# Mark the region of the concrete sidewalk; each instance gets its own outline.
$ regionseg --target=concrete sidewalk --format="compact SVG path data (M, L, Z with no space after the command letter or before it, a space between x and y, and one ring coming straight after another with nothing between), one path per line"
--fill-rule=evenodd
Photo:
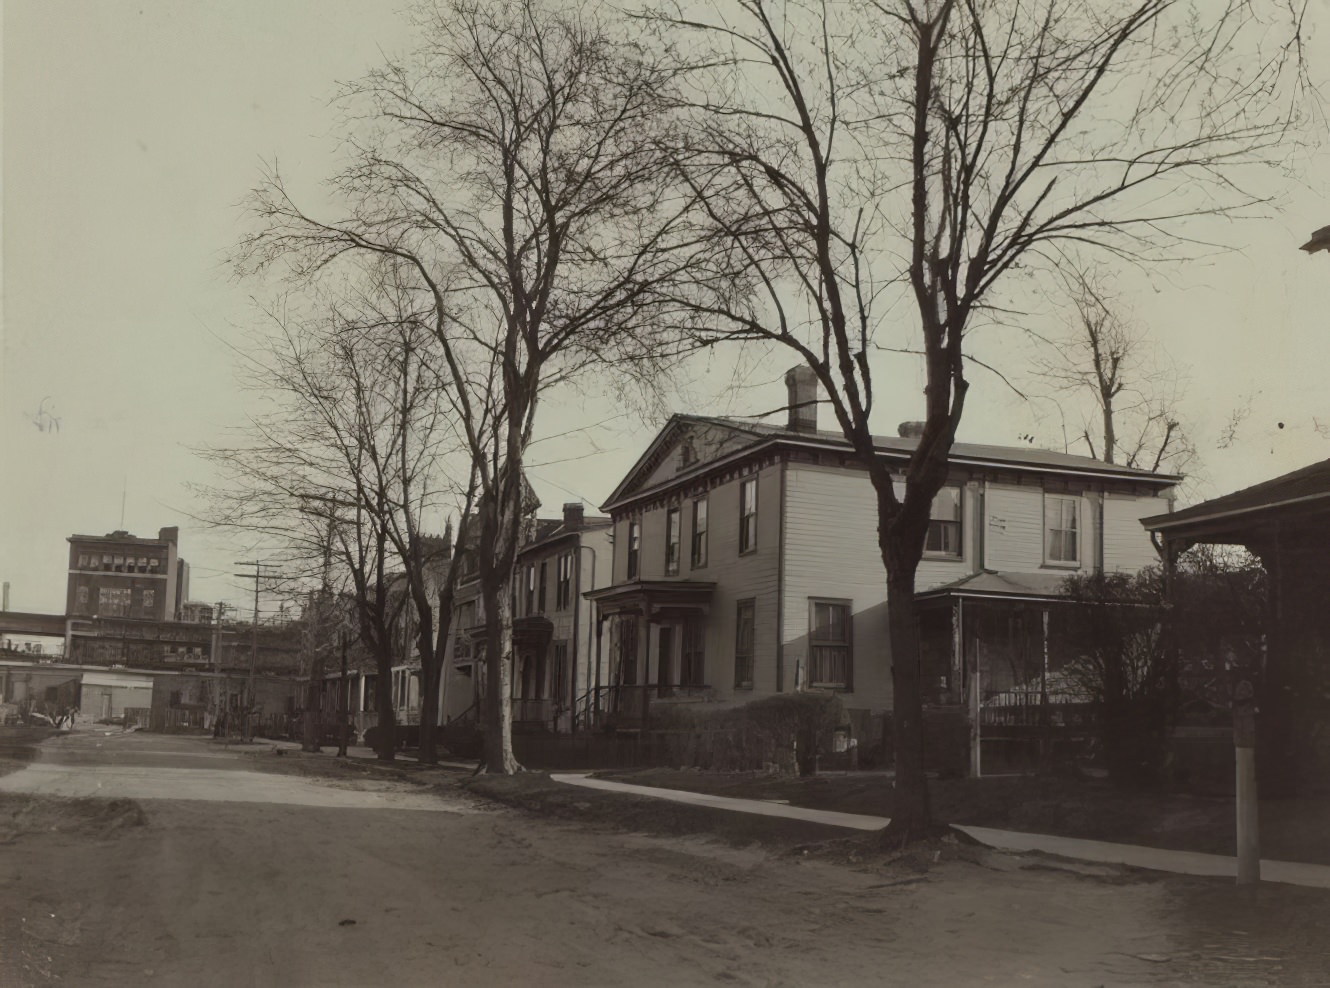
M1196 876L1236 878L1236 861L1232 857L1047 835L1012 832L972 826L957 827L988 846L1011 851L1037 851L1081 860ZM767 801L734 798L607 781L582 774L550 774L554 781L594 789L632 794L719 809L806 821L866 831L882 829L889 823L889 818L814 809ZM1261 876L1266 881L1317 888L1330 888L1330 866L1303 863L1262 860Z

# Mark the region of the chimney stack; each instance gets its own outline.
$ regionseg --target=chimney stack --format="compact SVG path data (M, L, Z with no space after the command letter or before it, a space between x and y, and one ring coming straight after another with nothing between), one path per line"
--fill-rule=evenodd
M905 438L911 438L918 439L922 437L926 423L919 421L909 421L900 423L898 427L898 436Z
M787 429L792 432L813 433L817 431L817 404L819 395L818 380L815 372L804 363L790 369L785 376L788 400L788 412Z
M580 502L568 502L563 505L563 522L565 530L572 531L578 531L583 528L584 520L584 505Z
M174 543L178 543L178 526L160 528L158 537L159 541L164 541Z

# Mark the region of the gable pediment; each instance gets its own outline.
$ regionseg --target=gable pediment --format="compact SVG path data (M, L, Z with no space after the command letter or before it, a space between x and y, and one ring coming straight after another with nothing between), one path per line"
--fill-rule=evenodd
M676 415L666 425L606 503L612 504L640 493L667 486L675 479L695 475L705 470L707 465L758 441L761 437L725 423Z

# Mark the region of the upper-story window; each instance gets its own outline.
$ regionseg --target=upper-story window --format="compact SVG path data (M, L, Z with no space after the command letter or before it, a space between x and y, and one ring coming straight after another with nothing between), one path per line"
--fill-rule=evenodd
M756 549L757 533L757 480L754 476L743 480L740 487L740 517L739 548L740 554Z
M125 564L125 557L121 555L116 555L114 558L114 569L117 571L123 571Z
M132 603L132 590L128 588L113 588L101 587L99 591L97 614L104 617L125 617L129 616Z
M681 537L680 523L681 519L681 509L677 506L667 509L666 522L665 571L667 575L678 575L680 567Z
M695 569L706 566L708 551L708 523L707 519L708 507L708 499L704 497L693 501L692 508L691 566Z
M89 602L89 587L86 585L81 585L77 587L76 598L76 607L78 613L86 613Z
M566 552L559 555L557 561L556 600L556 610L563 610L571 607L572 597L573 552Z
M78 555L78 563L77 565L79 569L86 569L89 565L89 558L88 554L84 553Z
M925 543L925 552L958 557L962 555L961 538L961 490L955 487L943 487L933 500L930 512L930 521Z
M149 573L155 573L159 570L160 561L158 558L154 557L149 559Z
M1045 558L1048 563L1064 565L1076 565L1080 559L1079 544L1080 526L1080 498L1046 495L1044 504L1045 514Z
M547 590L547 561L542 560L539 569L539 579L537 611L542 614L546 613Z
M535 595L535 569L534 565L527 565L525 588L525 607L524 614L529 615L534 613Z
M154 610L155 606L155 590L151 589L146 589L142 591L141 604L142 610L145 616L150 616Z
M638 578L641 537L641 525L640 520L634 519L629 521L628 532L627 559L627 579L632 580Z

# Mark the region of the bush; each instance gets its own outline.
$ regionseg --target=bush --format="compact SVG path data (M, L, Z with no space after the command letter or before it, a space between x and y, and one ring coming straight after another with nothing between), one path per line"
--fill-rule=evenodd
M778 770L806 775L815 773L818 756L832 751L834 731L845 723L840 699L833 694L799 693L770 696L734 708L703 705L658 706L652 710L651 728L664 742L668 760L677 766L722 771Z

